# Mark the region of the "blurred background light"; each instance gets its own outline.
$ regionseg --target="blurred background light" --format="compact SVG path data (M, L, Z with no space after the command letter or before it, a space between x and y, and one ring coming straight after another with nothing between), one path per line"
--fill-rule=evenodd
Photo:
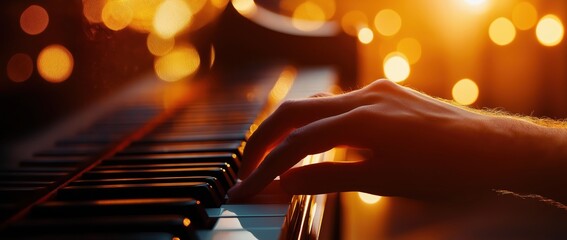
M133 12L131 8L124 1L118 0L109 0L105 5L102 10L101 18L104 24L110 29L116 31L123 29L129 25L133 18Z
M312 31L318 29L323 25L326 18L325 14L323 10L320 6L315 3L311 1L307 1L302 3L293 11L292 18L292 23L294 27L302 31Z
M364 27L360 29L357 36L360 42L364 44L368 44L373 41L374 35L371 29L367 27Z
M20 17L20 26L24 32L30 35L36 35L41 33L47 28L49 21L49 16L47 12L43 7L36 5L31 5L23 11Z
M489 27L489 36L492 41L496 44L502 46L510 44L514 39L516 35L516 31L514 26L512 22L508 19L504 17L499 17L492 22Z
M104 7L106 3L106 0L84 0L82 1L83 5L83 14L87 20L91 23L98 23L102 22L102 18L101 14Z
M154 30L159 36L165 39L174 37L178 33L186 28L190 22L192 17L192 12L189 6L185 1L181 0L165 0L158 8L153 21Z
M37 60L37 67L38 71L42 78L49 82L56 83L63 82L69 77L73 70L74 62L72 54L62 45L55 44L45 47L39 54Z
M409 77L410 73L410 66L408 61L406 57L401 53L397 52L393 52L386 56L383 67L386 78L394 82L401 82L405 80Z
M378 32L384 36L392 36L396 34L400 29L402 24L402 20L399 14L395 11L391 9L384 9L377 13L374 19L374 23L376 28Z
M515 5L512 11L512 20L515 26L520 30L527 30L531 28L536 24L537 20L537 11L535 7L531 4L528 2L521 2Z
M255 0L232 0L232 4L234 7L240 14L245 15L253 14L256 10L256 5L254 1Z
M486 2L486 0L465 0L465 2L471 5L480 5Z
M469 105L474 103L477 99L479 94L479 90L477 84L473 81L470 79L465 79L467 78L460 80L453 86L452 91L452 95L454 100L458 103L464 105Z
M362 201L367 204L374 204L381 200L381 196L370 194L363 192L358 192L358 196L360 199Z
M154 68L155 72L159 78L165 81L172 82L180 80L189 76L195 72L198 68L200 64L200 58L195 48L186 46L176 47L165 55L156 59L154 63Z
M352 36L357 36L359 32L359 29L368 25L368 19L364 13L360 11L354 10L348 12L342 16L341 21L341 26L344 32Z
M175 43L175 39L173 38L169 38L165 39L154 33L150 33L147 38L146 44L148 49L153 55L158 56L162 56L168 53L174 47Z
M538 40L542 45L547 46L554 46L558 44L562 41L564 34L564 27L560 19L556 16L552 14L548 14L541 18L537 25L536 30L536 35Z
M417 40L413 38L405 38L401 40L400 40L397 45L397 51L402 53L406 56L408 61L410 64L414 64L420 59L421 55L421 45L418 40Z
M25 81L31 77L33 70L33 61L29 55L22 53L17 53L10 58L7 65L7 75L10 80L14 82L21 82Z

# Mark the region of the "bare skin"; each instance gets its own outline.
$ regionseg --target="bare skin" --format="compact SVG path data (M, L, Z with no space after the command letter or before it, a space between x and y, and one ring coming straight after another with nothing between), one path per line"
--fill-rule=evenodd
M250 138L244 151L243 161L239 177L244 180L227 193L231 200L245 199L259 192L277 176L281 175L282 183L285 190L293 194L315 194L344 191L361 191L384 196L399 196L417 198L432 196L440 194L457 195L464 192L504 189L520 193L538 194L565 203L566 198L562 188L567 182L567 129L542 125L520 118L493 114L464 108L441 101L386 80L378 80L363 88L346 94L325 96L285 102L269 117L264 121ZM362 149L370 153L364 161L348 162L326 162L293 168L291 167L307 155L323 152L337 146Z

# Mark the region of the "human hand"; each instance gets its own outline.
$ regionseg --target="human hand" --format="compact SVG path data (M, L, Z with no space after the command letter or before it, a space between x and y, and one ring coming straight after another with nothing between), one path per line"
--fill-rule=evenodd
M378 80L364 88L344 94L284 102L273 114L264 121L250 138L244 151L240 177L243 181L229 191L229 198L238 200L254 195L280 174L283 188L292 194L316 194L341 191L362 191L379 195L414 197L424 197L484 190L514 188L526 184L526 179L531 179L533 172L548 167L533 161L556 146L536 143L549 139L546 128L518 119L481 113L444 102L386 80ZM364 161L336 162L325 162L289 169L307 155L323 152L337 146L369 150L370 154Z

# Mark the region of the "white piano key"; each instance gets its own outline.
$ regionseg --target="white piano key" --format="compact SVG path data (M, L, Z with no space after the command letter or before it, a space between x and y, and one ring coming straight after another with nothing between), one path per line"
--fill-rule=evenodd
M288 210L289 204L226 204L218 208L207 208L206 210L209 216L214 218L241 217L268 217L285 216Z
M219 218L212 230L197 230L197 236L201 239L213 240L218 239L278 239L285 217L281 216L282 217L223 217Z
M279 239L281 228L264 228L266 229L242 230L215 230L211 231L201 230L197 232L198 239L203 240L240 240L244 239L249 240L270 240Z

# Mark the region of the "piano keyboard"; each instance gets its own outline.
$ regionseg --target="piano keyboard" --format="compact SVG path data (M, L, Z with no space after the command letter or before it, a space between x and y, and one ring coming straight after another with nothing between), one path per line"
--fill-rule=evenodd
M225 204L225 193L235 184L243 148L252 128L285 98L298 98L329 90L335 78L330 69L300 70L293 82L289 71L278 71L281 75L267 74L257 75L252 84L209 87L205 96L187 96L174 102L173 107L160 101L136 101L95 122L92 126L72 136L59 139L52 148L36 152L32 158L21 160L18 168L0 171L0 219L5 219L0 235L2 239L223 239L299 239L313 234L308 228L321 223L313 216L322 214L322 209L306 209L309 204L318 201L321 207L321 196L288 196L277 188L277 182L245 204ZM309 161L316 161L313 156Z

